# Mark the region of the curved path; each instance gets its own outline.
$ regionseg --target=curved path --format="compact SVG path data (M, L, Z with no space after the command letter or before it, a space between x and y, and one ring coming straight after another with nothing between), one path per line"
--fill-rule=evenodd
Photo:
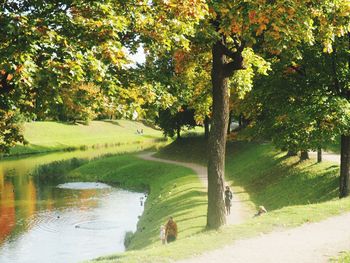
M198 255L192 258L187 259L177 262L184 263L215 263L219 262L226 263L232 262L239 263L273 263L277 262L292 263L324 263L329 262L329 257L336 256L341 251L346 251L350 250L350 233L349 229L350 213L346 213L317 223L308 223L296 228L274 232L243 240L239 240L225 247ZM196 164L178 162L160 159L152 157L152 153L141 154L140 157L147 160L156 161L181 165L190 168L196 172L203 183L207 185L206 173L206 168ZM236 212L228 219L228 223L241 223L244 219L241 212L242 207L238 200L234 201L232 211ZM332 158L324 158L325 160L334 161L338 156L332 153Z
M157 158L153 156L154 152L147 152L139 155L137 156L145 160L155 161L183 166L191 169L197 174L200 180L206 188L207 186L208 188L207 172L207 168L203 166L193 163L180 162L176 161L169 160ZM242 222L243 222L246 217L246 213L241 203L235 195L233 193L233 197L231 209L231 214L226 218L227 224L238 224Z

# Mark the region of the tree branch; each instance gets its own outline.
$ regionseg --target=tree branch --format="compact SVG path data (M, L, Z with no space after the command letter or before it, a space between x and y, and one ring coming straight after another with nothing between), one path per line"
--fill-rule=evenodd
M234 71L247 69L243 66L243 61L244 59L242 54L243 48L239 47L241 48L235 52L232 53L232 61L224 65L224 73L225 77L230 77L233 75Z
M244 49L244 44L242 43L240 44L235 41L236 52L228 48L224 43L220 42L221 47L224 54L230 58L232 59L236 59L237 53L241 53Z

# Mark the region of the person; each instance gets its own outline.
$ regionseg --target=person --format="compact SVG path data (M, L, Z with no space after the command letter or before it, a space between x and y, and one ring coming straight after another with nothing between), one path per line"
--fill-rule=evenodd
M160 230L160 238L163 245L167 244L166 243L166 237L165 226L163 225L161 225Z
M230 214L231 202L233 196L232 192L229 187L230 186L226 186L226 189L224 193L225 195L225 200L224 198L225 203L226 213L228 215Z
M143 204L144 198L142 197L140 197L140 205L143 206Z
M267 211L264 206L259 206L258 212L254 215L254 217L259 216L265 213L267 213Z
M165 227L165 231L167 243L169 243L175 241L177 237L177 225L175 221L174 221L172 217L170 217Z

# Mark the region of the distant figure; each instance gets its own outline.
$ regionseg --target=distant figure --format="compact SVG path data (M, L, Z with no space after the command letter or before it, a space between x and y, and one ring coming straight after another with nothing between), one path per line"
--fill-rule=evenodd
M265 213L267 213L267 211L264 206L259 206L258 212L253 216L256 217L261 215Z
M225 195L225 200L224 198L225 203L226 213L228 216L230 213L231 203L233 196L232 192L229 187L230 186L226 186L226 189L224 193Z
M141 129L140 134L143 134L143 129Z
M163 245L167 244L166 243L166 233L165 226L163 225L161 225L160 230L160 238Z
M177 225L175 221L174 221L172 217L170 217L165 227L165 231L167 242L168 243L175 241L177 237Z
M143 199L145 198L141 197L140 198L140 205L143 206Z

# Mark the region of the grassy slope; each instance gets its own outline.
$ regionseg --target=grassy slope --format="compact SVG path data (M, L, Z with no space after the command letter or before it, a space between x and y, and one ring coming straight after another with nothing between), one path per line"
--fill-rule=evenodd
M205 227L206 201L206 193L204 188L196 175L189 169L183 167L155 162L145 161L131 155L118 155L93 161L70 172L67 178L71 180L98 181L106 182L114 184L118 184L124 187L139 190L146 189L150 190L146 204L145 211L138 224L138 229L143 231L137 231L132 239L129 249L138 249L148 247L161 247L159 236L159 231L161 224L165 224L168 217L172 215L178 224L179 232L179 243L186 237L190 236L202 231Z
M148 127L139 122L124 120L119 120L117 121L93 121L88 125L77 124L77 125L52 122L38 122L26 123L24 126L24 137L30 144L26 146L18 145L11 150L11 155L43 152L61 150L69 148L77 148L85 146L102 145L110 145L134 143L138 143L147 140L161 138L162 134L161 132ZM144 134L142 136L136 133L135 131L143 129Z
M167 262L174 259L178 259L223 246L230 242L244 237L248 237L282 228L298 226L305 223L318 221L350 210L350 198L337 200L337 176L339 168L331 163L315 164L313 160L302 163L298 163L296 158L285 158L269 145L262 145L242 143L230 143L228 147L226 166L226 173L227 179L231 180L240 187L243 193L236 193L242 198L246 198L246 202L257 206L261 204L267 207L269 213L257 218L252 218L240 225L224 227L218 231L203 232L182 241L176 242L163 248L156 247L133 251L122 254L99 259L98 262L113 262L117 260L123 262ZM177 142L162 150L158 155L167 158L185 161L194 161L200 163L205 163L205 143L201 138L185 139L181 142Z

